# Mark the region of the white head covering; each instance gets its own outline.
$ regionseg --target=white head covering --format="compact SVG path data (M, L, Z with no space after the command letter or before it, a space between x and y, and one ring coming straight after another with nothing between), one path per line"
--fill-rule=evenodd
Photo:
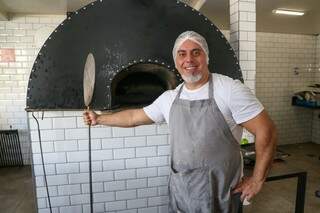
M187 40L190 40L198 44L202 48L206 55L206 60L208 65L209 63L209 51L207 43L204 37L197 33L193 31L186 31L182 33L177 37L177 38L174 45L173 50L172 52L174 61L175 61L178 50L183 43Z

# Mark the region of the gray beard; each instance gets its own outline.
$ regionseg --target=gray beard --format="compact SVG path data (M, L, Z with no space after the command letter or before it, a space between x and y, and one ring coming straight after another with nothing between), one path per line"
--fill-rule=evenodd
M185 75L182 75L182 79L187 83L195 83L199 81L202 77L202 74L198 74L196 75L187 75L189 76Z

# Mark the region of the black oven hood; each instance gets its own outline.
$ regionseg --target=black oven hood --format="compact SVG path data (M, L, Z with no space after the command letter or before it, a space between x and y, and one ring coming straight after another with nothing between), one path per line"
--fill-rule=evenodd
M99 110L109 110L132 105L145 105L150 103L166 89L172 89L182 80L175 69L171 51L175 40L179 34L187 30L193 30L203 35L207 40L209 46L210 56L209 68L211 72L220 73L242 81L242 74L235 53L219 29L204 16L192 8L181 2L172 0L98 0L68 15L66 19L58 26L46 41L35 60L30 76L27 93L27 111L56 110L69 110L84 109L83 92L83 71L86 58L90 51L94 56L96 65L95 86L91 108Z

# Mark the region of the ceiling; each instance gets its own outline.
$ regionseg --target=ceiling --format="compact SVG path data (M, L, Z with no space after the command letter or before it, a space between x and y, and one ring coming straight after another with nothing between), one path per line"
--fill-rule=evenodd
M257 32L271 32L286 33L309 34L320 34L320 0L256 0L256 6L257 10L256 14L257 24ZM203 6L200 11L205 15L212 21L221 29L229 29L229 15L228 17L229 9L229 0L207 0ZM300 10L306 11L305 15L300 17L296 16L284 16L273 14L272 9L282 8Z
M320 0L256 0L257 12L257 31L262 32L294 33L301 34L320 34ZM11 18L9 17L16 13L31 14L64 14L68 11L74 11L85 5L94 1L95 0L0 0L0 19ZM229 29L229 0L207 0L202 7L200 11L205 15L221 29L225 30ZM278 8L282 8L303 10L307 11L305 15L301 17L282 16L273 14L272 10Z

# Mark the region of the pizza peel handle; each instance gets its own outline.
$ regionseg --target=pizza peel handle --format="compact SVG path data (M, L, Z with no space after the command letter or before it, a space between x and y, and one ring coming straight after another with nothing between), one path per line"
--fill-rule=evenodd
M87 110L89 110L89 106L91 102L94 90L95 78L95 62L94 57L92 53L89 53L87 57L84 69L83 81L83 85L84 103L87 108ZM89 141L88 145L89 159L89 180L90 200L90 212L93 213L93 199L92 178L92 169L91 148L91 125L89 122L88 131Z

